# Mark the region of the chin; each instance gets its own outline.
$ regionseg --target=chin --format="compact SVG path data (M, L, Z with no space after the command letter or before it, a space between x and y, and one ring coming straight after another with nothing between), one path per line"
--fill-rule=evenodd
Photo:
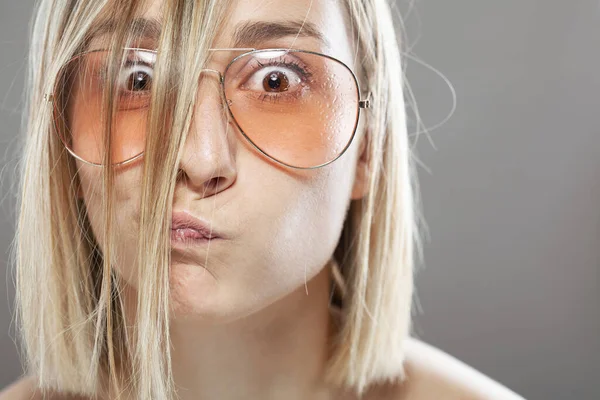
M223 298L225 288L222 287L222 282L218 283L214 276L206 269L198 265L194 265L174 263L171 267L170 276L170 300L172 317L179 320L188 320L190 319L208 321L222 321L230 312L223 306L229 302Z

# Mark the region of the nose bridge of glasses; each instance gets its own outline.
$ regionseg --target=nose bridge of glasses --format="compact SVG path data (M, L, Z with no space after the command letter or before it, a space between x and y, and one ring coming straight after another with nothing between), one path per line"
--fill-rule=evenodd
M201 76L205 73L213 74L217 76L217 77L220 84L222 80L222 73L218 70L210 68L205 68L201 70L200 73Z

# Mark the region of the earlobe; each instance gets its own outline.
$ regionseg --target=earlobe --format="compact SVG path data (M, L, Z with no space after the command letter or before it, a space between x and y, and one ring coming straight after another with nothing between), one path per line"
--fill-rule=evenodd
M351 196L351 200L357 200L363 198L368 192L369 180L370 172L368 144L369 140L368 132L362 137L358 155L354 183Z

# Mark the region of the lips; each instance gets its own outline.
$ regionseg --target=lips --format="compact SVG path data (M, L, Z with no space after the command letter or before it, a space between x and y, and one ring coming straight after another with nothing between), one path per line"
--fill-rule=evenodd
M206 240L220 238L224 237L212 227L210 223L201 220L184 211L181 212L174 212L172 219L172 228L171 237L177 239L183 240L187 239L198 240Z

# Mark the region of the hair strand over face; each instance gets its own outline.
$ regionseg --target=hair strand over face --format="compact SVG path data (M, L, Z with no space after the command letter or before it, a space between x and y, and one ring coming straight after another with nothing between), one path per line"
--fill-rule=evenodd
M234 2L218 0L165 0L162 6L161 25L144 157L136 265L138 285L131 322L125 313L124 284L113 268L118 261L115 249L114 187L115 167L107 167L102 170L103 231L93 233L84 202L76 197L80 186L77 167L54 132L52 109L44 100L44 94L51 93L62 66L85 47L92 27L106 17L115 21L115 29L109 44L111 66L109 82L115 81L123 48L134 39L128 29L134 19L148 7L148 1L40 0L31 34L24 146L20 180L19 215L15 248L17 317L27 372L37 377L39 387L93 396L144 399L177 399L171 363L169 317L170 218L180 158L193 115L200 73L206 62L208 51ZM334 258L339 262L346 291L343 300L344 322L332 343L325 378L329 383L364 394L371 384L403 379L404 339L409 336L413 288L413 244L417 238L411 154L407 135L403 95L403 78L400 52L389 4L384 0L342 0L349 18L361 87L371 93L371 105L364 124L370 162L369 191L365 198L351 202ZM105 148L111 147L114 107L111 84L104 94ZM108 151L103 162L110 164L112 155Z

